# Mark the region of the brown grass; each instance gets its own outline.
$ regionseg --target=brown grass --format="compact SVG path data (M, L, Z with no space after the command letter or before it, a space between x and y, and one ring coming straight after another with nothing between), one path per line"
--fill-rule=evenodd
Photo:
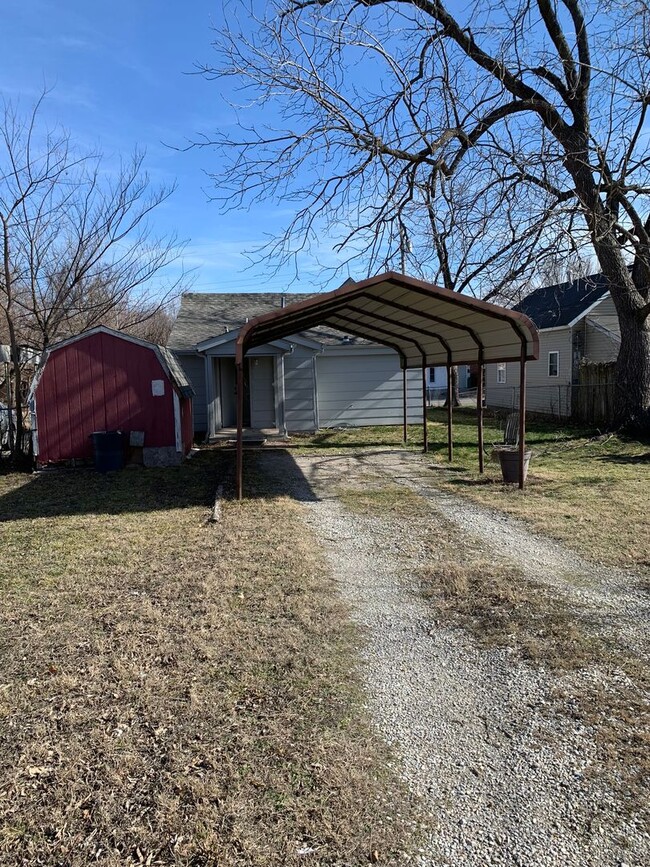
M364 864L375 849L386 860L410 838L409 804L398 784L385 770L386 756L365 723L358 685L352 670L356 637L335 597L315 543L299 519L298 507L287 499L226 502L222 524L207 525L205 520L221 470L219 456L205 455L180 470L127 472L106 478L83 472L37 477L1 477L2 633L0 652L0 861L7 865L165 864L222 865Z
M425 498L404 485L386 484L386 476L375 476L366 475L354 477L354 486L349 482L337 489L337 497L347 509L356 514L389 516L398 518L413 517L423 517L430 512L430 507Z
M623 802L650 828L650 809L647 796L647 780L650 773L650 674L646 661L599 634L596 625L581 610L550 590L527 581L519 570L509 563L493 559L487 560L447 523L441 520L442 530L432 554L431 563L422 570L423 592L447 622L465 628L481 648L509 647L516 657L551 670L555 674L554 705L556 713L569 714L591 729L599 754L594 773L599 773L618 792Z
M650 486L650 448L649 444L611 435L598 436L596 431L530 417L527 421L527 440L533 452L528 488L523 494L515 486L503 485L498 464L487 461L484 475L478 474L476 419L474 411L464 408L454 413L454 461L450 466L446 459L446 421L444 409L429 410L429 453L433 466L432 480L449 490L523 519L536 529L570 545L586 555L609 564L650 572L650 535L648 531L647 503ZM296 436L293 443L302 450L316 453L347 452L375 447L420 451L422 440L420 426L409 426L409 442L404 447L400 425L326 431L310 436ZM503 439L503 420L486 411L485 440L487 450Z

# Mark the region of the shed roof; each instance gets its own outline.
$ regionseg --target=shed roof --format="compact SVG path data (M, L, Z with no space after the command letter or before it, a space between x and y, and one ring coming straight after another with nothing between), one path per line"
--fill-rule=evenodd
M528 295L519 303L512 308L527 315L539 329L543 329L567 326L579 318L609 292L609 285L606 277L601 273L558 284L538 288Z
M88 330L52 345L43 353L42 365L45 364L50 353L57 351L71 344L82 340L99 333L106 334L146 348L154 352L163 369L177 388L183 397L191 398L195 393L186 375L172 352L167 348L110 328L106 326L98 326ZM38 376L34 382L30 393L34 391L38 382Z
M526 359L536 359L539 353L537 328L524 313L466 296L405 275L389 272L360 282L347 282L340 289L291 304L282 309L267 313L250 321L241 328L238 344L243 352L287 335L319 326L334 328L392 348L400 355L403 367L412 368L424 365L467 364L479 361L490 362L520 360L523 348Z

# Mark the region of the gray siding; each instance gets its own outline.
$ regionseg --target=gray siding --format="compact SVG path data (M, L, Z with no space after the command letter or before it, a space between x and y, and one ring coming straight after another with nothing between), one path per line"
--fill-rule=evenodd
M274 371L275 359L268 357L250 358L250 397L251 427L256 428L274 428L276 424L274 378Z
M316 427L314 384L314 353L310 350L297 346L291 354L284 355L285 383L285 422L288 432L307 432L314 431Z
M207 415L207 402L205 376L205 361L203 356L182 354L176 353L176 357L195 391L195 395L192 402L193 408L193 423L195 431L207 431L208 426Z
M572 378L572 353L571 332L568 327L563 329L540 331L540 356L538 360L528 362L526 371L527 381L526 401L528 410L535 412L557 416L565 417L570 415L570 393ZM517 409L519 397L519 364L515 362L506 363L506 382L502 384L497 382L497 364L486 365L486 405L493 408ZM559 377L548 377L549 351L559 351Z
M321 428L350 425L361 426L384 424L401 424L403 417L402 377L397 355L391 352L379 354L320 355L316 358L319 423ZM416 370L408 372L408 420L413 423L422 422L422 408L421 371Z

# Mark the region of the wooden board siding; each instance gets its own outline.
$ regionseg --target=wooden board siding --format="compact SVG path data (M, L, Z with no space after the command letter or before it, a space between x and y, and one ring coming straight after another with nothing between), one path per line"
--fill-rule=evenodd
M204 356L176 353L176 357L196 393L193 399L193 430L203 432L207 431L207 396L205 377L205 361Z
M316 360L319 423L321 428L345 425L362 426L385 424L401 424L403 416L402 376L397 355L393 352L378 354L321 355ZM421 370L411 370L408 374L408 419L412 424L422 421Z
M35 393L35 399L40 463L90 458L92 454L91 434L95 431L116 430L145 432L145 446L154 448L172 446L175 442L173 387L153 350L105 333L96 333L52 351L47 360ZM152 396L153 380L163 380L164 395Z

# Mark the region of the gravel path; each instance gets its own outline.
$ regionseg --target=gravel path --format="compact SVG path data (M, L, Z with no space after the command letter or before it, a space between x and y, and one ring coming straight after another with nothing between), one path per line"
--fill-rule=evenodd
M277 453L264 454L266 469L292 494L305 502L306 521L323 543L341 593L368 636L361 660L371 714L379 731L394 748L401 775L420 796L433 818L433 833L420 853L403 857L422 867L501 865L524 867L641 867L650 864L650 838L595 776L588 774L596 756L592 737L568 716L554 712L550 696L552 684L548 673L521 664L506 651L478 651L464 633L433 621L431 606L421 598L413 570L423 563L435 533L430 520L350 515L336 498L336 490L372 473L412 488L428 498L435 509L490 548L498 531L500 554L505 552L530 575L573 597L577 604L602 614L603 628L611 628L626 644L642 647L644 634L639 625L639 606L648 602L632 593L629 573L598 569L555 543L527 531L520 522L434 489L419 458L408 453L370 452L361 456L291 457Z

